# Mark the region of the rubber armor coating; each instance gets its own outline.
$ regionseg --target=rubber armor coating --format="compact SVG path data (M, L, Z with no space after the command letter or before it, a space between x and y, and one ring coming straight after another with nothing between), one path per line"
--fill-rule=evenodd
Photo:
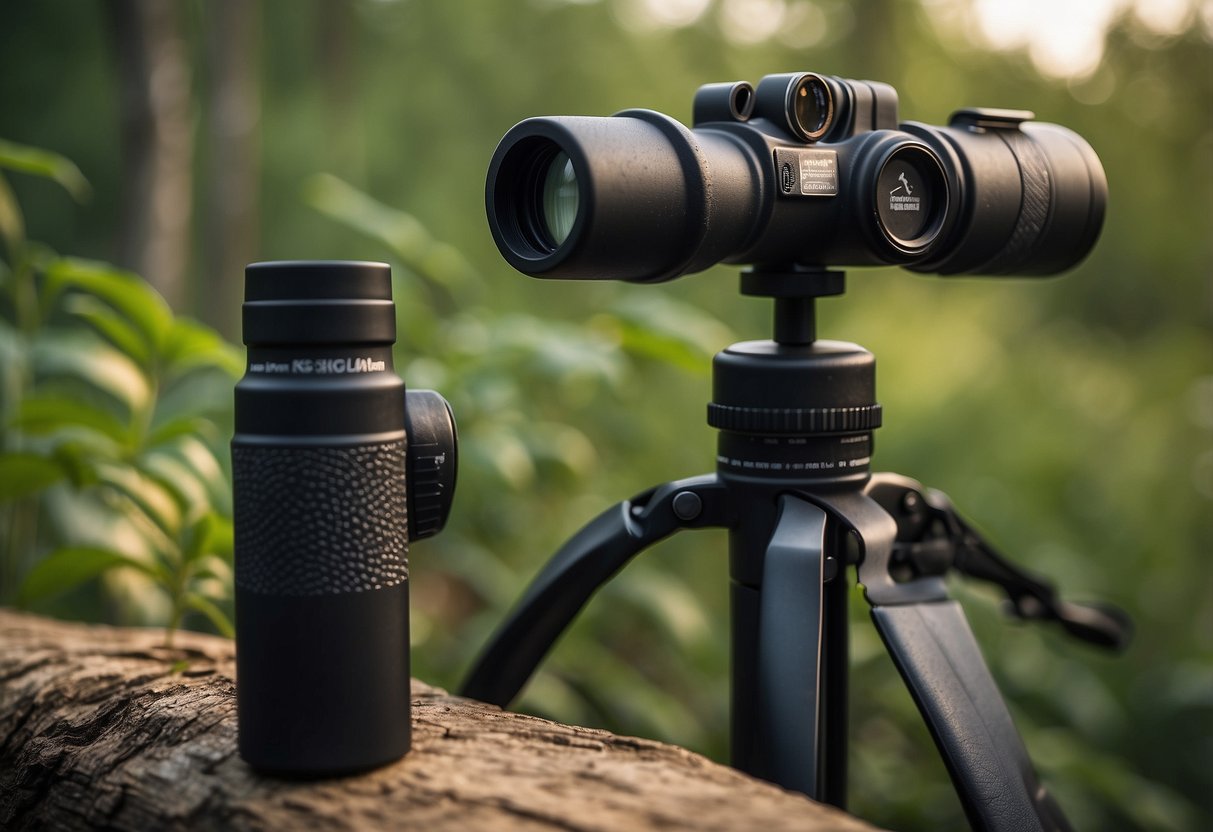
M281 596L312 596L367 591L395 586L407 580L407 508L405 478L405 440L342 447L301 447L233 446L235 524L240 530L240 557L236 559L236 584L246 591Z

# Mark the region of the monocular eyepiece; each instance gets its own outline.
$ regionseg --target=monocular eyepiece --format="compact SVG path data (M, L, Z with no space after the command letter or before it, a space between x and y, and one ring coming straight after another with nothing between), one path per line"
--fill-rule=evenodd
M832 125L834 114L834 104L831 92L825 81L819 76L813 73L806 73L788 87L788 123L805 141L816 141L822 138Z
M242 311L244 340L249 346L352 345L378 345L395 343L396 333L390 267L384 263L356 261L276 261L250 264L246 269L245 300Z

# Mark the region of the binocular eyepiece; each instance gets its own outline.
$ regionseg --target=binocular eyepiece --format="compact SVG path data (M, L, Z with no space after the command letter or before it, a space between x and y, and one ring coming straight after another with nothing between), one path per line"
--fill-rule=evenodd
M890 264L940 274L1055 274L1074 266L1092 249L1102 225L1108 192L1098 156L1078 134L1057 125L1037 123L1027 111L980 109L957 110L946 127L898 122L897 93L890 85L804 72L767 76L755 88L745 82L701 86L694 99L692 129L654 110L628 110L608 118L560 116L528 119L513 127L501 141L490 164L486 192L489 225L502 255L519 271L533 276L568 279L612 278L640 282L664 281L724 262L783 268Z

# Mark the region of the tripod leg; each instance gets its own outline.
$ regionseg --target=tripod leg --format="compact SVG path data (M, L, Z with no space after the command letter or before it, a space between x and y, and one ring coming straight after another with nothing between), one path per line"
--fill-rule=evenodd
M863 546L858 571L878 631L932 733L973 828L995 832L1043 830L1064 832L1071 829L1059 807L1039 782L1025 748L958 603L948 600L943 580L936 575L897 583L890 572L896 525L893 518L906 493L921 491L921 485L896 475L874 475L867 494L832 495L821 503L860 536Z
M758 703L755 773L782 786L819 798L818 783L820 687L822 677L825 538L826 513L816 506L789 494L780 498L778 521L765 553L759 614Z
M698 528L725 525L725 490L712 475L668 483L609 508L568 541L537 576L509 616L489 641L463 684L460 694L505 707L513 700L560 635L594 593L635 555L659 540L683 528Z
M849 740L848 694L849 680L849 587L845 570L840 568L837 575L826 582L824 595L822 682L820 688L822 699L819 705L820 744L823 749L821 756L820 789L817 799L840 808L846 808Z
M981 830L1067 830L1071 828L1057 805L1038 780L1025 747L982 656L960 605L954 601L873 607L872 615L878 630L927 723L944 758L973 828Z

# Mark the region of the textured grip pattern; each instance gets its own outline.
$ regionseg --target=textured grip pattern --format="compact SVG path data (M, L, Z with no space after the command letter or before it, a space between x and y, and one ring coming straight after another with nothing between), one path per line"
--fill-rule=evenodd
M1048 163L1043 153L1031 138L1018 131L1003 131L1001 135L1015 156L1019 164L1023 192L1020 212L1014 229L1006 245L994 262L1001 273L1013 273L1030 258L1048 218L1052 197L1052 188Z
M858 432L873 430L881 426L882 405L876 404L862 406L838 408L760 408L742 407L709 403L707 420L710 427L741 432L795 434Z
M233 444L234 518L236 535L235 580L240 588L261 594L307 596L367 591L397 585L408 578L407 553L408 536L404 440L345 447L274 447Z

